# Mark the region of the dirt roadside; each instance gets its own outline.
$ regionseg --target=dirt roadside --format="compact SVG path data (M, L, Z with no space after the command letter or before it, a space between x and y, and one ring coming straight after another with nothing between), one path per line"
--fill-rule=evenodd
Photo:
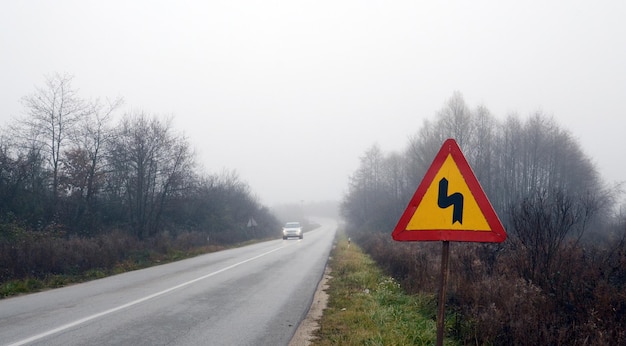
M329 287L327 283L330 278L330 269L327 265L323 276L315 292L309 312L297 329L288 346L305 346L310 345L314 337L313 333L319 328L319 321L328 302L328 295L325 290Z

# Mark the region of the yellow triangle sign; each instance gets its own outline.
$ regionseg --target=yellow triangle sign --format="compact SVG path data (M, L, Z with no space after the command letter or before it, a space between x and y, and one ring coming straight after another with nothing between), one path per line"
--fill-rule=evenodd
M454 241L487 242L503 242L506 238L506 233L493 208L456 142L452 139L448 139L444 143L423 179L393 232L392 237L399 241L427 241L431 240Z

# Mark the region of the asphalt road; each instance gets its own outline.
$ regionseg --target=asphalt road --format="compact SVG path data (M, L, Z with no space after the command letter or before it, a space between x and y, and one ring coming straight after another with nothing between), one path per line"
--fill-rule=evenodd
M190 259L53 290L8 299L0 300L0 345L271 345L287 345L301 320L305 317L317 285L322 276L337 226L332 220L317 220L322 227L304 234L304 239L275 240L201 256Z

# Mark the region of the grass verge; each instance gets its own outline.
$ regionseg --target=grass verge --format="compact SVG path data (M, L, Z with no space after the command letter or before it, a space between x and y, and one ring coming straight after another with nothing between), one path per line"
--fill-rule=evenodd
M434 345L436 341L436 302L433 294L408 295L403 292L400 286L393 278L384 275L371 258L362 252L358 246L349 243L344 233L339 231L336 245L331 254L329 265L332 271L328 286L329 302L320 321L320 326L311 345ZM446 338L445 345L457 345L454 340Z

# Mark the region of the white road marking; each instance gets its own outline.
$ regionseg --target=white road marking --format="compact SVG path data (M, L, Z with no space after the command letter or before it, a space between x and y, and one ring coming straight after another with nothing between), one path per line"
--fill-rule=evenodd
M172 287L167 289L144 297L116 307L75 321L47 331L16 342L6 346L20 346L32 342L74 327L84 323L98 318L121 310L141 303L173 291L190 285L197 282L234 268L238 266L257 259L279 250L289 245L283 245L278 248L269 251L248 259L226 267L217 271L205 275Z

